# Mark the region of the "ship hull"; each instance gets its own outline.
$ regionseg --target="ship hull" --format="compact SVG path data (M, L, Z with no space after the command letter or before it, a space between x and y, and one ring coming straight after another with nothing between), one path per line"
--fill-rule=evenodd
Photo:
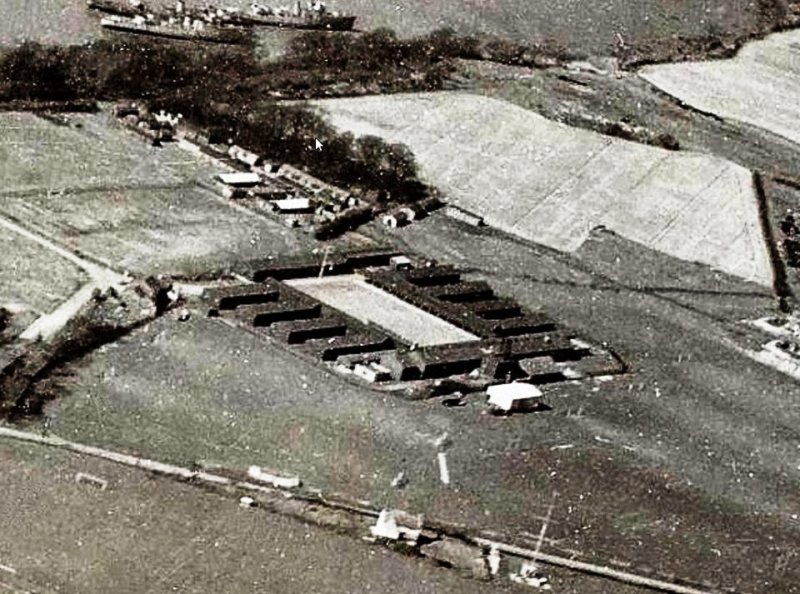
M262 27L304 29L313 30L349 31L353 29L356 20L356 16L336 16L330 15L304 16L255 15L245 14L233 14L225 17L221 22L226 25L245 28ZM91 9L110 14L129 18L142 14L142 11L117 0L87 0L87 6ZM187 16L202 19L202 15L188 12ZM142 30L141 34L150 34Z
M353 29L356 18L355 16L329 16L325 15L317 17L263 15L237 15L227 20L231 24L245 26L255 26L302 29L317 29L343 31L349 31Z
M241 31L207 31L203 32L195 31L185 31L169 27L149 25L142 25L133 23L103 22L102 26L106 29L119 32L164 38L234 45L248 44L253 38Z

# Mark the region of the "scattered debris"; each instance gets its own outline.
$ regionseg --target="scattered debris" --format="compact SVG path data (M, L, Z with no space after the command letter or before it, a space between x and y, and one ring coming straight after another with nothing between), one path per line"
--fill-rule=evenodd
M76 483L89 485L100 488L102 490L106 490L108 486L108 481L97 476L82 472L78 472L75 476Z
M396 541L402 539L411 543L416 543L420 535L422 526L422 517L409 514L400 510L391 510L383 509L379 514L376 524L369 529L373 537Z
M523 562L519 572L509 574L509 578L512 582L529 586L545 590L551 590L548 578L540 573L537 564L530 562Z
M442 405L449 408L454 407L462 407L466 405L467 401L464 395L460 392L456 392L440 400Z
M447 537L441 540L422 546L420 550L423 555L443 564L460 570L477 579L488 579L490 575L489 565L481 549L452 538Z
M253 479L262 482L270 484L278 488L291 489L299 487L301 483L300 479L297 477L283 477L265 472L258 466L252 465L248 470L248 476Z
M392 487L400 489L404 488L408 484L408 480L404 472L400 471L391 482Z

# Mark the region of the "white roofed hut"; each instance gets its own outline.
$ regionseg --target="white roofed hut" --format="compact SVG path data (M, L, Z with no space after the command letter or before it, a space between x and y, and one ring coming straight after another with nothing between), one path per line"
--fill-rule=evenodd
M543 394L537 387L531 384L522 382L515 382L490 386L487 390L488 399L487 401L491 409L496 412L507 414L514 412L522 412L532 410L538 408L542 403Z
M230 147L228 152L230 157L250 167L255 167L260 164L262 160L260 156L254 153L236 145Z
M298 214L311 213L313 210L312 204L308 198L286 198L288 199L276 200L271 202L274 209L278 212L284 214Z
M220 181L225 184L230 186L242 188L245 187L252 187L257 185L261 182L261 178L257 173L247 172L235 172L231 173L222 173L217 176Z

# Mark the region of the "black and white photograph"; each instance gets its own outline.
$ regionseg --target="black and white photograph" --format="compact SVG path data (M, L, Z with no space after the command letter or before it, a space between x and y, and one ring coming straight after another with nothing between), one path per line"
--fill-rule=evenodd
M800 594L800 0L0 0L0 594L762 594Z

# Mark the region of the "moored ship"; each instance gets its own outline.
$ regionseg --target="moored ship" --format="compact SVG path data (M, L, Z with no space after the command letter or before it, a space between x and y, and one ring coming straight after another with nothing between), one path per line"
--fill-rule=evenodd
M249 32L239 28L220 26L186 18L182 21L171 19L158 21L154 19L150 20L140 15L132 17L115 15L101 19L101 25L107 29L121 32L175 39L179 39L226 44L246 44L252 41L252 36Z
M170 11L158 10L139 0L87 0L87 5L91 9L117 16L130 18L151 15L164 19L189 17L191 19L219 25L235 26L243 28L268 27L307 29L322 29L336 31L348 31L353 29L357 17L329 11L323 3L318 1L307 3L304 8L298 0L293 7L271 7L253 3L247 12L231 8L222 9L213 7L198 9L188 7L181 1L177 2Z
M302 7L299 1L291 8L273 8L255 3L251 4L250 13L234 12L227 14L225 18L232 23L244 25L309 29L322 29L342 31L348 31L353 29L356 17L328 11L322 2L309 3L306 8Z

